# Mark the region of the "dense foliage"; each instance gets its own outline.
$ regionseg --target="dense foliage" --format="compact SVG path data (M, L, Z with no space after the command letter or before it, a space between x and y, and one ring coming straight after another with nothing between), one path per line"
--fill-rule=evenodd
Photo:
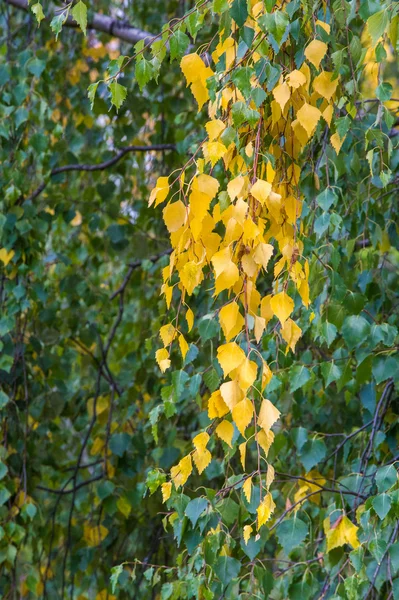
M0 7L0 179L2 188L0 222L0 418L0 594L2 598L148 599L295 598L399 599L398 358L399 229L397 200L399 172L398 2L236 0L71 2L58 6L43 1L5 0Z

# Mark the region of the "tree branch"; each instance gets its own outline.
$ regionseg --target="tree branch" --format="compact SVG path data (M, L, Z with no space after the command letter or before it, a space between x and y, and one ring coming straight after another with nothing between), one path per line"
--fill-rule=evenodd
M108 34L127 42L134 44L145 39L148 44L155 35L132 26L129 24L106 15L94 13L91 18L89 13L87 28L100 32ZM15 7L29 12L28 0L5 0L7 4L11 5ZM75 28L79 26L70 15L66 21L65 20L64 26Z
M61 173L72 171L81 171L92 172L100 170L104 170L114 165L126 155L131 152L145 152L154 151L175 150L175 145L166 143L165 144L143 145L128 146L121 149L113 158L98 164L72 164L54 168L50 173L50 177L53 177ZM38 197L45 188L49 182L48 180L41 183L31 195L25 200L31 201Z

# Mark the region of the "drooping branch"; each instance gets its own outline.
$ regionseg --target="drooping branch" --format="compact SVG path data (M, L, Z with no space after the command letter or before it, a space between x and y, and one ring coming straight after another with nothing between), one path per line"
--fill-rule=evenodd
M156 36L122 21L106 15L95 13L91 18L89 13L87 28L100 32L108 34L127 42L134 44L142 40L149 42ZM17 8L27 11L29 11L29 5L27 0L4 0L9 4ZM79 25L70 17L64 22L64 26L76 28Z
M54 168L50 173L50 178L55 176L61 173L73 171L79 171L92 172L101 170L105 170L118 162L127 154L131 152L145 152L154 151L175 150L175 144L156 144L154 145L140 145L123 147L115 156L108 160L97 164L72 164ZM42 182L26 200L31 201L38 197L45 188L49 182L49 179Z

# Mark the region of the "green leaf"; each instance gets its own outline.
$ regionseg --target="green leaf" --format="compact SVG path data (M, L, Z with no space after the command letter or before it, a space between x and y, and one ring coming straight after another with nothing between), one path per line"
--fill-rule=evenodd
M284 520L277 528L277 535L279 543L283 548L284 552L288 555L295 548L301 544L308 534L308 527L306 523L299 518L294 517Z
M78 0L80 1L72 8L72 15L73 19L77 22L86 37L87 29L87 8L85 4L82 0Z
M214 566L214 570L217 576L223 584L226 587L231 581L237 577L240 571L241 564L238 560L233 558L229 556L219 556Z
M328 211L331 206L336 204L338 198L334 190L330 188L326 188L324 191L319 194L316 198L318 204L324 211Z
M385 493L382 493L374 498L372 504L375 511L381 520L385 518L389 511L391 506L391 499L389 495Z
M392 96L393 92L393 88L391 84L387 82L384 82L379 85L376 89L376 97L382 102L389 101Z
M310 374L308 369L305 366L297 365L291 369L289 373L290 390L291 394L304 385L310 378Z
M247 4L247 0L234 0L231 6L230 11L231 16L237 24L241 28L244 24L248 16Z
M393 377L396 382L399 377L399 360L397 356L376 356L373 357L372 372L377 384L387 380L388 378Z
M111 103L115 106L117 110L121 107L127 96L127 91L126 87L120 84L116 81L112 81L109 87L111 94Z
M153 75L153 68L150 62L143 58L136 64L135 70L135 74L140 90L142 91L145 85L152 79Z
M282 42L288 33L289 29L289 20L288 16L284 11L276 10L272 13L268 13L264 15L258 19L259 24L263 32L267 34L272 34L273 37L279 49Z
M185 33L178 29L170 38L169 42L170 44L170 61L172 62L173 60L182 58L187 49L189 45L190 41L188 37Z
M120 576L122 574L124 565L122 564L115 566L111 568L111 576L110 578L112 593L114 593Z
M44 18L45 20L45 16L43 12L42 6L40 2L37 2L30 7L31 11L35 16L39 25Z
M67 12L65 11L58 15L54 16L50 23L50 27L55 34L56 41L58 38L58 36L67 17Z
M321 371L325 382L325 386L328 387L332 382L336 381L340 378L342 374L342 370L332 361L330 362L326 362L321 364Z
M326 447L324 441L317 439L313 439L307 441L304 445L301 451L300 459L305 468L306 472L308 472L317 464L325 458L326 454Z
M337 335L337 327L331 323L330 324L327 320L322 324L321 329L322 335L328 347L332 344L335 339Z
M319 217L317 217L314 223L314 230L319 238L320 237L325 233L325 232L328 228L330 224L331 215L327 212L323 212Z
M366 319L359 315L351 316L346 318L342 327L342 333L345 341L349 349L350 350L361 344L366 341L370 333L370 325Z
M386 10L381 10L368 18L367 23L367 28L372 40L373 46L375 46L380 38L383 34L387 26L388 22L388 16Z
M0 409L4 408L8 403L9 402L9 398L1 389L0 392Z
M90 84L87 89L88 97L90 101L90 106L92 111L93 110L94 102L99 82L95 82L95 83Z
M396 482L398 478L398 474L394 465L388 465L377 470L376 477L375 476L376 482L379 492L385 492L391 488Z
M196 498L189 502L185 510L185 515L188 517L192 524L193 528L195 527L198 520L201 515L206 509L208 505L208 502L206 498Z

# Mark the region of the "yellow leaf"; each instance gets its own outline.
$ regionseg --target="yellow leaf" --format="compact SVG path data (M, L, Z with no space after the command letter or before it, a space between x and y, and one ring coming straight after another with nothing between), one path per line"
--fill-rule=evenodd
M261 265L267 271L267 266L270 259L273 254L274 249L271 244L264 243L260 243L254 252L253 257L254 261L259 265Z
M184 56L181 61L180 66L183 73L187 81L188 86L191 82L192 83L198 79L205 65L199 55L195 53L191 53Z
M281 333L283 338L288 345L286 351L287 355L289 347L294 353L296 344L301 336L302 331L296 323L292 319L288 318L285 322L281 329Z
M163 217L165 224L167 228L170 233L177 231L184 223L186 219L187 215L187 211L185 206L182 201L178 200L178 201L167 205L163 210Z
M321 113L319 109L305 102L305 103L297 112L297 118L301 126L304 128L308 135L310 137L315 129L318 122L321 116Z
M205 449L201 451L196 450L193 454L193 459L199 474L203 474L202 473L210 463L212 458L211 453L206 449Z
M291 314L294 308L294 302L287 293L283 291L273 296L270 300L270 305L273 312L275 316L279 319L282 326Z
M209 93L205 83L201 80L197 80L191 84L191 90L198 105L198 113L202 107L209 99Z
M170 498L172 489L172 483L170 482L164 482L161 487L163 503L164 503Z
M221 120L217 119L216 120L212 120L207 123L206 122L205 128L208 134L209 140L212 141L218 138L225 128L225 125Z
M260 340L265 329L266 325L265 319L256 315L254 317L254 330L256 342L259 343Z
M195 436L193 440L193 444L197 451L201 452L205 449L210 438L209 439L209 435L207 432L203 432Z
M118 509L127 519L130 514L131 510L131 506L128 500L123 496L118 499L116 505Z
M342 546L347 543L355 549L360 545L357 535L358 527L353 524L346 516L341 516L330 529L329 518L325 519L324 526L326 532L327 552L329 552L335 548Z
M319 40L313 40L306 48L304 53L307 60L314 65L318 71L320 63L324 57L327 51L327 44Z
M108 529L102 525L98 525L91 527L85 523L83 530L83 536L88 546L93 547L97 546L105 539L108 534Z
M245 481L243 485L243 489L244 495L248 503L252 502L251 501L252 481L252 477L248 477Z
M324 22L320 20L317 20L316 23L316 25L318 25L324 29L327 33L328 34L330 34L331 28L329 24Z
M343 137L345 138L340 138L339 134L336 132L331 136L330 140L333 147L337 155L339 154L341 148L343 143L344 143L346 136Z
M245 544L247 545L250 538L251 534L253 530L252 526L248 525L245 525L243 531L243 536Z
M295 89L299 88L300 86L305 85L307 80L305 75L302 72L298 70L293 70L287 77L287 82L289 86Z
M217 193L220 186L219 182L213 177L209 175L205 174L201 174L196 178L194 180L192 186L193 189L198 189L200 192L209 196L211 200L215 197Z
M262 526L268 521L270 517L273 513L275 508L275 504L272 497L270 492L268 492L263 500L257 509L257 529L259 530L261 526Z
M231 342L218 347L217 352L217 358L222 368L225 377L244 362L246 358L244 351L234 342Z
M204 143L202 147L205 160L211 164L213 168L217 162L226 154L227 148L220 142L208 142Z
M208 415L210 419L221 417L225 415L229 412L229 408L226 404L223 398L220 390L216 390L218 391L213 392L208 401Z
M256 434L256 439L258 443L264 451L265 453L266 458L267 456L270 448L274 440L274 434L271 430L267 431L267 432L262 429Z
M76 211L75 216L70 222L70 226L71 225L75 227L81 225L82 221L82 216L80 212L78 211Z
M240 313L238 304L236 302L232 302L222 307L219 313L219 319L222 329L227 341L229 341L240 333L245 322L244 317Z
M268 489L274 480L275 476L275 471L272 465L270 464L268 464L267 472L266 477L266 485Z
M268 182L260 179L258 179L251 188L250 192L255 199L258 200L261 204L265 204L266 201L269 196L272 189L272 185Z
M239 197L243 189L245 182L245 181L244 177L240 176L239 176L231 180L227 185L227 191L231 201L233 202L237 197Z
M265 321L266 326L268 322L273 318L274 314L271 305L271 300L272 296L270 295L266 295L261 301L261 310L260 308L261 315L265 320Z
M156 360L162 372L165 372L170 366L171 362L169 358L169 354L165 347L156 351Z
M313 86L314 90L328 101L331 99L335 92L339 82L338 78L333 79L335 73L323 71L314 79Z
M229 421L223 420L217 427L215 431L219 438L220 437L228 446L232 447L232 444L231 444L234 432L234 428L233 425Z
M279 410L267 399L263 399L261 407L258 418L258 422L259 426L263 428L266 431L270 430L273 424L277 421L281 414Z
M239 385L245 393L253 384L256 379L257 373L257 364L253 361L246 358L242 364L237 368L237 374Z
M273 375L271 370L266 362L262 359L262 391L269 384L271 380Z
M192 464L191 455L189 454L179 461L178 465L171 468L171 477L176 489L185 484L192 471Z
M188 327L188 332L190 332L193 326L194 322L194 315L193 311L189 308L188 307L185 318L186 318L187 323Z
M169 192L169 188L168 177L159 177L155 187L152 191L150 195L149 202L149 207L155 202L155 206L163 202L167 197Z
M237 427L241 434L245 437L245 432L246 428L252 420L253 414L253 405L251 401L246 397L245 399L239 402L233 407L232 414L233 419Z
M191 295L196 287L200 284L203 279L203 274L201 265L192 261L190 261L185 264L183 268L179 273L181 282L189 295Z
M0 251L0 260L3 262L4 266L7 266L15 254L14 250L10 250L9 252L4 248L3 247Z
M325 120L328 124L330 126L331 126L331 122L334 110L332 105L330 105L326 107L327 108L323 111L322 115Z
M215 292L217 294L224 290L233 287L239 278L239 273L238 268L235 263L232 262L231 257L231 252L229 247L227 247L214 254L211 260L216 274L216 287Z
M244 396L243 392L236 381L230 381L223 383L220 387L220 392L223 400L230 410L231 412L234 407L238 402L242 400Z
M211 202L211 198L207 194L203 193L198 190L192 190L190 197L190 215L202 221L207 213Z
M160 336L165 347L170 345L174 338L176 333L176 330L174 326L170 323L161 327L160 332Z
M291 95L291 92L289 87L287 83L284 82L273 89L273 95L276 101L280 106L282 111L283 111L286 104L289 100Z
M242 466L242 467L245 472L245 467L246 449L246 442L239 444L240 459Z
M179 336L178 342L179 340L179 345L183 360L184 360L189 349L189 346L184 337L181 333Z

